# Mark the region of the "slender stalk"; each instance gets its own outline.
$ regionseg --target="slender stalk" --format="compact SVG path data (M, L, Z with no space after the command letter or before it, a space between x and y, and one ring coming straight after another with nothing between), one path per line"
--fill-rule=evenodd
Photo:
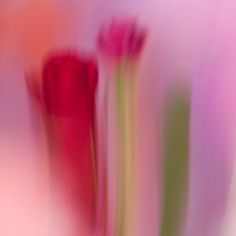
M126 134L125 129L126 125L125 116L125 91L124 74L122 64L118 68L116 78L116 87L117 85L116 95L118 118L118 148L117 171L117 195L116 224L115 235L120 236L125 235L126 213L126 207L125 209L126 203L126 172L127 174L125 162L126 156Z
M136 77L135 64L131 62L128 66L128 78L126 78L127 86L127 92L126 121L127 150L126 165L127 170L126 189L126 195L127 203L126 207L127 211L127 217L126 221L128 226L126 236L133 235L134 225L135 210L136 200L136 182L135 184L136 175L135 171L136 169L135 146L135 128L136 124L135 120L136 104Z

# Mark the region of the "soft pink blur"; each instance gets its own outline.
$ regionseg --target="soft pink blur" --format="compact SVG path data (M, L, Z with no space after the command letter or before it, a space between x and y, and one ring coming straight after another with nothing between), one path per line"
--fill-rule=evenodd
M141 63L140 76L138 83L139 103L137 131L138 145L138 207L135 236L156 236L159 228L159 206L161 145L161 138L158 131L161 127L162 94L171 86L181 82L192 90L191 154L188 213L183 235L188 236L233 236L233 232L222 233L222 227L229 225L231 215L224 210L229 208L227 195L230 188L230 180L233 169L235 127L234 123L236 112L234 102L236 94L235 73L235 52L235 2L231 0L123 0L77 0L10 0L0 2L0 167L0 235L42 236L46 235L67 236L70 221L70 217L65 205L61 204L62 199L53 199L56 205L53 214L55 222L49 221L48 176L47 151L46 153L40 118L35 115L35 111L30 101L25 84L24 72L31 66L38 67L44 54L51 49L66 47L84 50L94 49L97 33L102 23L114 15L132 14L148 25L150 34L146 49ZM113 200L114 192L112 188L115 175L110 170L109 189L109 202ZM114 164L109 157L109 166L114 168ZM110 129L109 137L114 135L114 130ZM110 149L114 148L114 143L111 138ZM115 151L109 150L110 155Z

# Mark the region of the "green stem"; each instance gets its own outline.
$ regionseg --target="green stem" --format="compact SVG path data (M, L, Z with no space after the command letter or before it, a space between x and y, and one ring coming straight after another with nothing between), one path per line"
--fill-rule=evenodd
M120 66L117 71L116 79L117 91L116 89L117 95L116 93L117 97L116 99L117 103L118 119L118 149L117 172L118 189L117 196L117 206L116 227L115 234L118 236L123 236L125 232L125 222L126 222L125 218L126 214L125 209L126 203L125 199L126 193L126 168L125 163L126 149L125 120L125 84L123 72L123 68Z
M135 118L136 106L136 81L135 64L131 65L131 74L130 83L131 81L130 92L130 120L131 138L131 157L132 175L132 184L134 188L134 192L135 190L135 167L136 162L135 157L135 136L136 138L135 130L136 122Z

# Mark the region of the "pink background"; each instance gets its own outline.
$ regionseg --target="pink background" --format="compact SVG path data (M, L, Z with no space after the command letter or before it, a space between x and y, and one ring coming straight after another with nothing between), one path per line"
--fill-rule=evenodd
M149 32L149 39L140 66L139 90L138 131L138 205L136 236L156 236L159 228L159 210L161 143L161 124L164 93L169 87L180 83L192 92L191 101L191 123L190 188L187 219L183 231L184 236L228 236L221 231L227 220L224 213L227 207L231 176L233 170L236 109L233 102L236 97L235 63L235 17L235 4L233 0L118 0L1 0L0 5L0 235L40 236L45 235L67 235L65 222L65 231L55 232L61 219L56 219L54 223L48 220L48 206L47 157L39 120L34 111L25 84L24 73L32 68L38 70L44 55L52 50L72 47L82 51L95 49L95 39L102 22L113 16L130 14L138 17L140 21L147 25Z

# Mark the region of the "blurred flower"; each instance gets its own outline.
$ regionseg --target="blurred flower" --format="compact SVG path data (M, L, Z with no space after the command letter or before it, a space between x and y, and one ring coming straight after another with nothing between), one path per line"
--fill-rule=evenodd
M75 55L71 54L59 54L57 55L53 55L46 63L43 70L43 92L44 98L48 112L53 113L58 116L68 116L75 115L79 113L83 112L88 109L87 102L94 98L94 94L96 86L97 78L97 69L95 61L92 59L80 58ZM78 106L78 103L81 103L81 107Z
M140 54L143 47L146 39L147 33L146 29L139 27L137 23L134 19L130 18L123 18L121 19L115 19L108 24L103 26L99 34L97 42L99 50L105 55L109 57L117 60L125 58L134 58Z
M84 222L92 230L95 222L96 188L97 183L96 172L95 125L95 96L98 74L96 61L91 57L80 57L73 53L66 52L52 55L43 66L41 80L41 88L37 88L37 83L28 82L28 86L33 96L39 99L44 114L49 146L51 157L52 176L59 185L69 202L71 208L75 215L79 214L84 218Z
M109 85L111 83L114 90L114 97L115 113L117 117L117 144L117 155L114 159L116 171L117 170L115 179L117 180L116 185L117 198L115 204L115 217L114 222L109 225L112 225L111 234L122 235L132 235L134 226L135 199L135 171L136 167L135 148L135 120L136 80L136 72L137 66L136 59L138 59L146 41L147 32L145 28L141 28L134 18L116 18L102 27L97 39L97 46L99 51L105 56L105 60L110 61L112 65L111 66L112 71L111 75L113 79L108 81ZM107 89L105 97L107 99L109 92ZM106 100L104 104L109 104Z
M47 112L59 118L67 118L65 119L55 119L51 121L52 139L61 156L59 162L62 166L64 172L63 176L59 176L62 180L71 197L74 204L79 203L80 208L84 209L84 216L88 219L91 224L94 220L95 215L95 182L96 170L95 172L94 139L95 131L94 126L95 90L97 82L97 68L96 63L92 58L86 59L70 53L53 55L46 63L43 69L43 94Z

